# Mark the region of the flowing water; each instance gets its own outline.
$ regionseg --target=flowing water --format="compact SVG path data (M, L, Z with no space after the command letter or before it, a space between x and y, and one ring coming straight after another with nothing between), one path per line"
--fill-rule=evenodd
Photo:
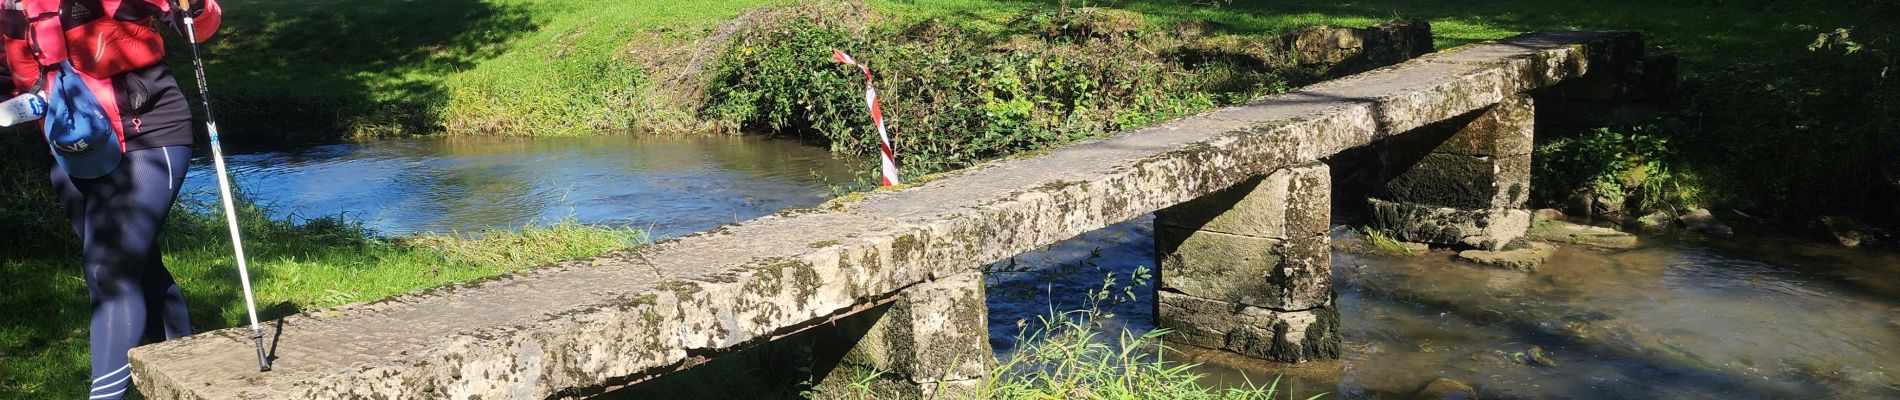
M647 229L657 236L675 236L761 216L788 208L814 206L833 196L826 183L847 183L852 176L846 165L824 149L790 141L741 136L669 138L632 135L605 135L580 138L429 138L331 145L292 151L227 156L235 182L242 192L280 217L315 218L341 215L385 234L471 232L492 228L509 229L570 219L580 222ZM215 177L203 172L191 174L185 185L186 196L198 199L216 199ZM211 171L207 164L195 171Z
M1409 398L1434 379L1449 378L1475 387L1481 398L1900 398L1900 255L1788 240L1750 239L1714 240L1663 235L1645 238L1641 248L1613 252L1563 245L1539 271L1527 273L1463 264L1443 250L1416 257L1367 256L1335 249L1333 267L1345 344L1340 361L1291 365L1256 361L1217 352L1188 350L1172 356L1198 364L1207 385L1263 384L1282 376L1281 388L1304 397L1325 392L1329 398ZM991 274L992 334L1000 357L1007 355L1019 321L1047 313L1050 302L1073 308L1111 272L1125 275L1138 266L1153 265L1150 218L1114 226L1017 259L1019 273ZM1111 306L1120 319L1107 327L1140 330L1153 328L1148 299ZM1341 228L1334 243L1350 245L1357 237Z
M1797 241L1757 239L1710 240L1665 236L1646 237L1638 249L1612 252L1565 245L1536 273L1505 271L1458 263L1446 251L1405 258L1334 252L1333 267L1345 344L1341 360L1289 366L1191 350L1172 356L1199 364L1207 384L1263 383L1283 375L1282 387L1301 396L1328 392L1327 398L1407 398L1434 379L1449 378L1474 386L1482 398L1900 398L1900 255ZM346 216L384 233L465 232L563 220L644 228L663 236L691 233L789 208L816 205L832 196L826 183L847 181L852 172L822 149L789 142L740 137L661 138L604 136L572 139L453 138L386 141L229 157L243 191L281 217ZM999 357L1016 350L1015 334L1051 310L1075 310L1113 274L1113 285L1127 285L1136 267L1153 265L1152 218L1142 218L1091 233L990 267L991 336ZM1107 304L1114 314L1104 329L1146 331L1153 327L1152 286L1142 285L1134 300ZM200 199L216 198L212 178L200 172L188 180L187 193ZM1357 238L1342 229L1334 242L1348 245Z

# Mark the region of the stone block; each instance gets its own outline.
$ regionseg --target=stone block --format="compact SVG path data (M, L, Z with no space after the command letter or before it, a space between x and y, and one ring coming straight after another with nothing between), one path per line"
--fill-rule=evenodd
M1425 20L1398 20L1377 24L1366 28L1366 46L1367 57L1375 66L1391 65L1422 56L1434 51L1433 34L1429 22Z
M1608 228L1581 225L1555 220L1543 220L1535 223L1527 233L1528 237L1535 240L1557 243L1573 244L1611 250L1617 250L1633 248L1638 244L1638 238L1634 235Z
M1279 310L1302 310L1331 304L1329 240L1326 234L1330 217L1330 172L1323 163L1311 162L1284 169L1225 191L1157 212L1156 245L1162 287L1201 297Z
M1310 162L1279 170L1267 176L1246 181L1229 189L1157 211L1156 224L1179 228L1208 231L1261 238L1283 239L1301 235L1324 234L1329 218L1330 175L1324 163Z
M1252 357L1287 362L1299 362L1339 358L1341 343L1338 314L1330 308L1285 312L1238 304L1205 299L1164 290L1157 293L1157 326L1173 331L1162 337L1165 341L1227 351Z
M1533 143L1536 118L1536 111L1531 96L1512 96L1487 110L1468 123L1438 147L1435 152L1472 156L1506 157L1530 155L1534 149Z
M868 330L844 358L843 365L884 372L886 377L926 395L943 388L965 387L964 383L980 379L989 372L995 361L989 341L986 302L981 272L974 271L920 284L907 289Z
M1301 63L1311 65L1337 65L1352 58L1363 56L1366 36L1356 29L1326 26L1318 26L1304 29L1288 35L1284 39L1288 45L1298 56Z
M1160 259L1160 287L1196 296L1278 310L1301 310L1330 305L1331 296L1328 241L1323 234L1286 240L1258 238L1162 226L1156 229L1157 253Z
M1401 20L1376 25L1362 29L1325 26L1310 27L1282 36L1282 47L1290 49L1304 66L1320 69L1321 75L1328 77L1344 76L1401 63L1433 51L1433 40L1429 23L1422 20Z
M1526 272L1534 271L1545 262L1555 250L1554 246L1543 243L1532 243L1524 248L1494 251L1486 250L1467 250L1459 252L1457 256L1461 260L1483 265Z
M1531 216L1529 211L1518 209L1482 209L1474 210L1451 208L1375 199L1369 199L1372 209L1372 225L1399 240L1434 244L1464 246L1489 250L1498 250L1513 240L1524 236L1530 225Z
M1378 195L1381 199L1432 206L1474 210L1485 209L1520 209L1527 202L1530 189L1530 156L1496 157L1484 157L1438 153L1425 156L1408 169L1388 181Z

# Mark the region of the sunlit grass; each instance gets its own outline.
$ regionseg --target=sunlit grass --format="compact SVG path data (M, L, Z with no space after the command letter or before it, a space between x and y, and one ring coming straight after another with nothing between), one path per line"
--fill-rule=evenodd
M328 218L299 222L266 219L267 211L248 206L239 213L257 300L264 318L276 318L302 311L368 301L436 286L488 277L562 260L592 256L645 243L647 236L638 230L592 227L567 221L509 231L496 231L467 235L437 235L382 238L351 222ZM60 224L15 227L22 235L8 245L7 257L0 269L0 392L7 398L77 398L85 387L89 362L87 337L89 312L86 285L79 271L78 244ZM236 269L222 214L207 211L209 204L186 204L173 213L164 236L165 263L186 294L194 327L199 332L238 325L246 321ZM4 202L9 208L45 200L31 188L8 195Z

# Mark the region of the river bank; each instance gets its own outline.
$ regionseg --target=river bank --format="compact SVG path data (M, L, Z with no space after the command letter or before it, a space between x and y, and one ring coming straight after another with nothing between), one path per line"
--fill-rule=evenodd
M260 313L267 319L381 298L436 286L488 277L557 261L596 255L648 242L647 233L636 229L592 226L556 220L510 230L438 235L387 235L374 232L359 221L335 215L306 218L285 216L255 202L241 201L239 215ZM89 300L81 271L80 245L38 172L0 166L0 175L26 182L0 192L0 217L4 217L10 235L0 251L0 327L0 398L78 398L87 389ZM184 290L193 326L198 331L237 326L247 319L224 219L213 194L206 198L181 200L171 213L160 241L166 266Z
M1439 4L1381 1L1346 4L1302 1L1208 5L1193 1L1087 4L1056 1L832 1L656 2L628 5L590 1L434 0L423 6L370 1L341 6L234 0L226 37L208 47L222 115L234 141L264 146L417 135L574 136L602 130L688 133L743 131L814 138L847 155L873 154L851 70L825 61L830 46L848 50L876 67L905 173L915 175L965 167L975 162L1141 125L1276 90L1290 74L1225 62L1275 34L1320 24L1361 27L1402 16L1430 22L1439 48L1543 29L1625 29L1645 32L1654 53L1679 56L1680 91L1658 104L1666 113L1621 113L1607 133L1540 137L1548 158L1588 161L1550 171L1538 197L1554 204L1582 191L1627 208L1708 207L1745 212L1773 223L1825 235L1839 221L1886 227L1900 225L1900 142L1893 110L1900 93L1882 71L1894 68L1893 28L1878 18L1896 11L1889 0L1843 0L1796 6L1758 1L1701 4L1616 1L1590 3L1479 1ZM1143 49L1107 57L1135 61L1127 75L1088 60L1104 46ZM1197 31L1207 40L1172 51L1164 41ZM1084 5L1106 5L1108 19L1074 17ZM390 38L334 47L336 36ZM745 76L729 72L757 67L775 71ZM1175 82L1128 76L1183 75ZM283 54L297 54L298 64L274 62ZM814 56L785 53L795 48L826 53ZM1086 28L1099 21L1110 35Z
M1049 2L935 2L922 5L891 0L866 6L889 20L810 20L785 29L810 50L843 45L890 71L884 76L907 174L936 172L1099 135L1283 89L1291 81L1274 70L1234 68L1262 59L1251 55L1215 61L1136 54L1174 29L1200 27L1211 45L1241 44L1296 26L1325 23L1365 26L1398 12L1431 20L1442 45L1552 27L1625 28L1650 30L1653 43L1684 56L1687 93L1663 120L1630 121L1651 128L1614 130L1577 148L1599 155L1596 164L1556 170L1574 174L1596 195L1630 207L1708 206L1760 216L1761 223L1805 229L1822 214L1855 214L1877 225L1894 195L1892 86L1884 76L1882 31L1860 30L1853 53L1831 27L1881 29L1850 11L1853 6L1888 7L1888 3L1845 2L1814 7L1769 4L1681 5L1633 2L1581 5L1480 2L1450 5L1293 3L1233 4L1217 9L1177 2L1125 5L1139 20L1109 19L1104 27L1129 30L1103 37ZM748 69L753 55L793 47L769 40L702 53L694 46L758 3L732 2L681 7L665 2L628 6L619 3L438 0L426 7L379 2L339 7L233 0L232 31L211 48L214 81L227 130L273 145L416 135L587 135L596 128L766 130L827 142L841 154L870 152L852 71L778 52L780 72L818 70L827 75L777 86L750 84L786 75L719 75L725 84L682 92L692 101L652 94L663 66L698 63L707 74ZM246 223L283 249L252 251L274 259L272 267L311 278L272 297L282 312L353 302L559 259L592 255L639 242L637 232L567 225L474 238L379 238L349 221L318 219L294 224L253 211ZM7 245L7 287L41 294L9 299L8 331L0 333L7 378L6 391L68 397L79 381L65 375L83 366L83 284L78 283L66 227L43 192L42 172L11 162L3 219L26 239ZM237 322L221 230L215 215L198 210L179 213L167 245L207 294L192 300L207 327ZM1672 203L1644 205L1634 192L1674 185ZM1119 71L1088 62L1132 55L1150 63ZM335 290L343 278L377 281L371 290ZM1137 88L1104 89L1128 76L1174 77L1136 82ZM901 64L915 54L914 63L959 56L952 68ZM1548 185L1544 198L1566 198L1583 187ZM932 101L927 93L968 90L962 97ZM374 39L339 48L337 34ZM288 55L309 63L285 65L260 58ZM19 145L16 160L33 159L36 146ZM448 274L423 265L467 265ZM1088 52L1121 43L1120 53ZM980 41L947 41L947 36L976 36ZM1706 16L1676 26L1680 15ZM869 38L908 37L874 44Z

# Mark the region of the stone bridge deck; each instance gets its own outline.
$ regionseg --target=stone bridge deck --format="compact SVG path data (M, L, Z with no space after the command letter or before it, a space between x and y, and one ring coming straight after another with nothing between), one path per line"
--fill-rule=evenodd
M791 211L637 249L363 304L293 316L279 322L275 371L259 373L245 329L228 329L134 349L132 361L138 387L152 399L457 398L541 398L574 396L593 388L621 385L676 370L697 360L808 328L894 298L909 287L970 273L988 264L1096 229L1208 195L1271 172L1489 107L1514 95L1569 79L1641 52L1640 37L1620 32L1553 32L1460 47L1390 67L1038 155L995 162L899 190L874 192L861 200L820 209Z

